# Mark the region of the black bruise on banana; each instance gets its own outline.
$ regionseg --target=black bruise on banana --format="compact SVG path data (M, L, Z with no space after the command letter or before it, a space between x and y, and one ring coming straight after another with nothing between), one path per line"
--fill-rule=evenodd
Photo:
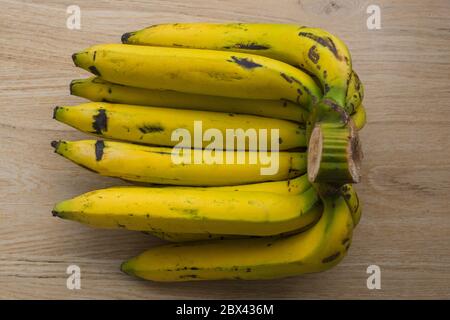
M337 59L342 60L342 58L337 51L337 49L332 39L328 37L324 38L318 36L312 33L306 32L299 32L298 36L302 37L306 37L310 39L315 41L321 45L329 49ZM346 58L346 60L348 64L348 60Z
M163 132L164 130L164 128L162 126L158 125L145 125L143 126L138 128L140 132L144 133L143 134L159 132Z
M92 126L94 130L94 133L98 134L102 134L103 131L107 131L107 118L106 111L103 109L99 109L97 114L93 116L93 121L94 119Z
M309 49L308 54L309 59L315 64L317 64L320 58L320 56L318 52L317 51L317 47L314 45Z
M327 263L331 262L335 260L340 256L340 252L337 252L327 257L322 260L322 263Z
M101 74L98 69L94 66L89 66L88 68L91 73L97 76L101 76Z
M97 140L95 144L95 151L96 161L101 161L104 153L105 144L103 140Z
M258 67L262 67L262 65L250 60L251 59L245 58L240 58L235 56L231 56L231 60L228 60L226 61L233 62L246 69L253 69Z
M235 48L239 49L256 50L266 50L270 49L270 46L268 45L263 45L252 42L253 43L239 43L235 44L232 46L226 46L222 48L225 49L230 49Z
M196 267L179 267L181 268L171 269L164 269L167 271L178 271L193 270L201 270L200 268Z

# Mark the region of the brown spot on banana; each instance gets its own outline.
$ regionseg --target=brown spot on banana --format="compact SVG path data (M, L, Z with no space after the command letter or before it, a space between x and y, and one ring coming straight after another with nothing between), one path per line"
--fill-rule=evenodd
M309 49L308 54L308 56L311 61L315 64L317 64L320 58L320 56L315 45L314 45Z
M333 41L330 37L325 37L327 38L320 37L312 33L308 32L299 32L298 36L308 38L329 49L337 59L342 60L342 58L337 51L337 49Z
M234 48L252 50L266 50L270 49L270 46L268 45L263 45L252 42L253 43L245 43L247 44L242 43L238 43L230 47L224 47L224 49L229 49Z
M293 81L292 77L287 76L285 73L280 73L281 77L287 81L288 83L292 83Z
M140 131L145 134L149 133L162 132L164 131L164 129L161 125L155 124L151 125L145 125L139 128L139 132Z

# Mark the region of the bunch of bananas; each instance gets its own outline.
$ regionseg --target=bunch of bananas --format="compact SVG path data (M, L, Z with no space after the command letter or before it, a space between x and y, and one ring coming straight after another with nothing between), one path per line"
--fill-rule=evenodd
M122 44L100 44L72 55L75 65L91 72L95 77L71 81L70 89L72 94L92 101L75 106L59 106L54 109L54 119L87 133L112 140L53 141L52 145L57 153L79 165L104 176L117 177L135 183L135 186L114 187L90 192L56 204L53 210L54 216L102 228L124 228L148 233L175 243L157 246L123 263L120 269L129 274L155 281L174 281L236 279L271 279L327 270L340 262L349 249L353 230L361 217L361 207L352 183L359 182L359 167L362 155L358 135L366 120L363 104L363 86L352 68L350 55L345 45L336 37L321 29L281 24L241 24L179 23L158 25L122 35ZM203 141L194 149L182 149L189 162L174 163L174 133L181 128L194 134L196 121L201 121L203 129L212 129L226 137L227 130L266 130L270 142L273 128L277 130L278 148L263 148L250 142L215 151L214 159L242 159L234 162L211 161L212 155L196 162L196 155L205 153L211 145ZM259 156L263 151L278 157L278 171L271 175L262 175L263 162Z

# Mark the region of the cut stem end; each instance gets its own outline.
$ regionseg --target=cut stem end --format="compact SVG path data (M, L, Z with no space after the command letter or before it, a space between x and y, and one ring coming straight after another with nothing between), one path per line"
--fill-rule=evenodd
M340 127L330 126L325 123L317 123L312 131L308 147L308 177L311 183L329 183L338 185L342 185L348 183L358 183L360 180L360 166L362 158L362 153L361 146L357 131L354 126L353 122L350 121L346 127Z

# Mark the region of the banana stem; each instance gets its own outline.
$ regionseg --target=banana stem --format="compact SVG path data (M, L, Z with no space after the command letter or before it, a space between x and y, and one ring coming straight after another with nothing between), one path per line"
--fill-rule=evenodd
M309 141L308 148L308 177L311 182L320 183L329 183L339 186L349 183L357 183L360 179L360 166L362 158L362 152L360 143L358 133L352 120L346 112L338 105L330 99L324 99L316 107L311 116L308 126Z

